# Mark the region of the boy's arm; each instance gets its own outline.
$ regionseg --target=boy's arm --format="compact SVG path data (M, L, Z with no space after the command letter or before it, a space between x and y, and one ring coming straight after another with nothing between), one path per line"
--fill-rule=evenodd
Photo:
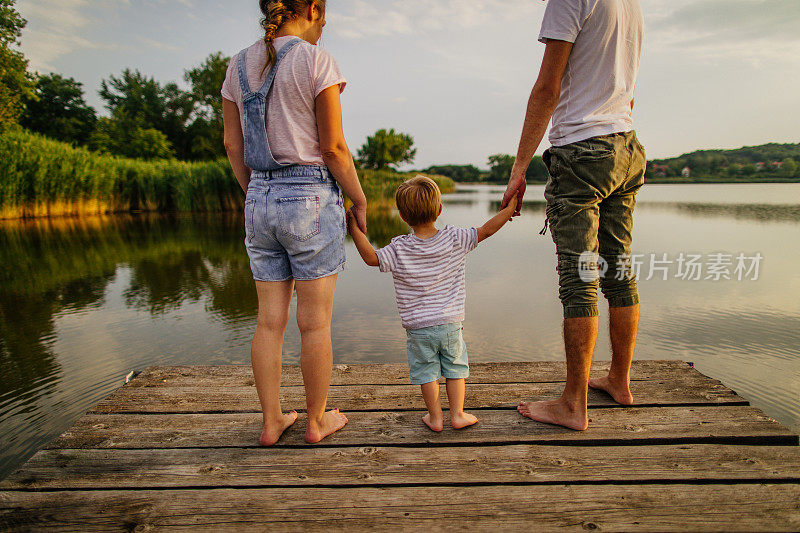
M375 250L370 243L366 236L361 230L356 221L355 215L349 211L347 213L347 219L348 231L352 237L358 251L365 263L369 266L375 267L379 266L379 262L377 254Z
M517 196L513 196L509 201L509 204L496 215L481 227L477 229L478 237L478 242L481 242L491 236L498 231L508 222L515 211L517 204Z

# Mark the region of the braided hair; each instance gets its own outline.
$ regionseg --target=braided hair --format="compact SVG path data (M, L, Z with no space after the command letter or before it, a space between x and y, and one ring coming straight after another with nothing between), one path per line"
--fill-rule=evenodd
M275 35L283 24L299 16L311 5L316 5L324 15L325 5L325 0L259 0L260 9L262 13L261 26L265 33L264 40L267 45L267 56L265 64L262 70L262 74L276 61L277 53L274 44Z

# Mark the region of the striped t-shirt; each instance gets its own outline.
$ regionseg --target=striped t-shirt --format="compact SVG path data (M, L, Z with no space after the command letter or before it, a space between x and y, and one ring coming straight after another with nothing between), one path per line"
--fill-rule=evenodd
M412 234L395 237L387 246L377 250L380 272L392 272L394 282L397 304L403 327L407 329L415 329L463 321L465 317L465 269L466 255L478 245L478 234L476 228L465 229L447 225L432 237L423 240Z

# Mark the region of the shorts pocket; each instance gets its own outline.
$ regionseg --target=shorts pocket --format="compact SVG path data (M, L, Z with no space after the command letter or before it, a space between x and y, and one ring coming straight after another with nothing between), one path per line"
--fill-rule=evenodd
M250 198L245 200L244 209L245 228L246 240L248 243L251 242L254 234L254 214L256 202L256 198Z
M298 197L277 198L277 206L280 230L284 234L299 241L305 241L320 233L320 196L298 196Z
M587 162L600 161L614 157L615 153L612 149L601 148L599 149L581 150L572 157L572 160L576 162Z

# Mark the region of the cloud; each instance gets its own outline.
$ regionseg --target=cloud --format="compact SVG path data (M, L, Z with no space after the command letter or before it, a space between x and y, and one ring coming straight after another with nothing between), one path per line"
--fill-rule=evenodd
M89 9L95 9L97 2L91 3L87 0L21 0L18 6L20 12L28 21L28 27L24 30L22 40L23 48L33 70L41 70L50 71L54 70L54 62L59 58L80 49L100 48L105 49L114 49L115 45L102 45L84 38L81 33L96 20L86 13ZM99 2L103 4L111 3L121 5L127 5L127 0L119 0L115 2Z
M797 30L797 24L800 19L800 3L796 0L675 0L671 2L660 0L643 0L643 7L648 27L649 45L657 49L689 51L698 59L713 60L731 58L757 64L767 62L800 62L800 34Z
M512 20L521 16L526 16L542 9L542 2L538 0L437 0L433 2L425 0L405 0L401 1L381 0L351 0L345 4L339 6L328 15L333 32L342 37L350 39L361 39L367 37L417 34L432 31L460 30L479 28L483 25Z

